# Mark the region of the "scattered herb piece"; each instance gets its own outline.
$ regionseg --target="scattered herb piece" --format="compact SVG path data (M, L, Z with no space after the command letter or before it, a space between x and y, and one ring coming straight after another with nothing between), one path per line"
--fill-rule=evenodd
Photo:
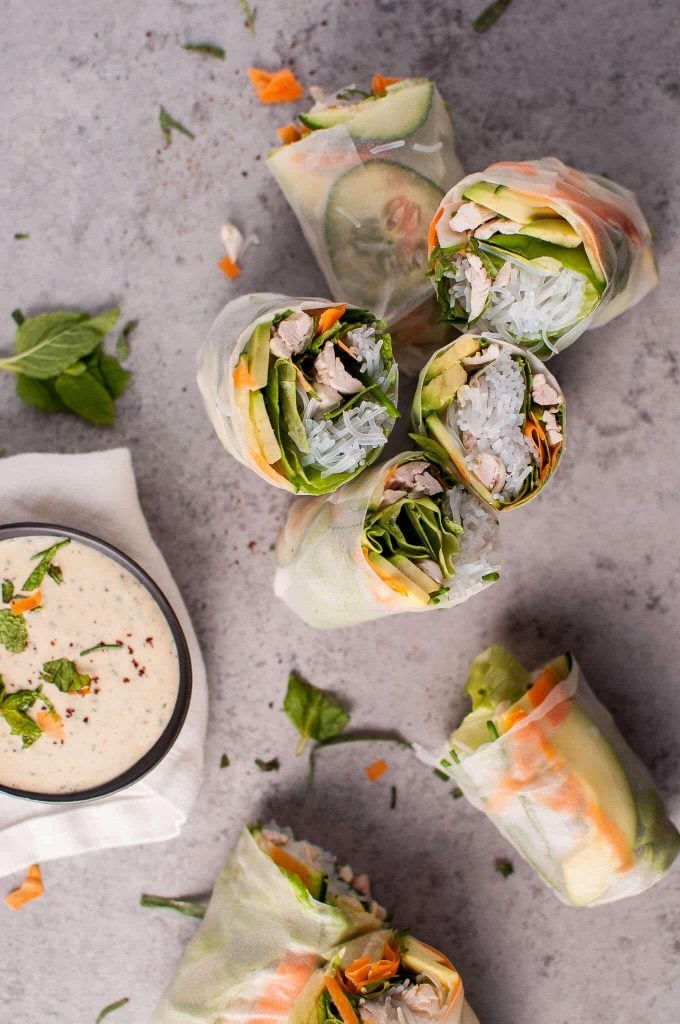
M60 586L63 582L63 572L60 566L50 564L47 571L47 575L56 583Z
M350 733L345 733L322 742L315 743L310 750L307 780L308 786L313 786L316 768L316 760L320 751L340 744L358 742L383 742L411 750L413 749L412 744L397 732L389 730L381 731L361 731L357 730Z
M505 878L509 877L514 871L514 867L511 861L503 858L497 858L495 861L495 870Z
M26 321L21 310L16 307L10 314L12 318L19 327Z
M44 663L40 675L47 683L51 683L63 692L73 692L85 689L89 686L91 677L87 674L78 672L74 661L62 658Z
M116 649L122 649L124 645L120 642L116 642L114 643L102 643L95 645L80 652L80 657L82 657L101 650Z
M2 603L9 604L14 595L14 586L12 581L8 579L4 579L2 583L1 593L2 597Z
M30 233L18 232L13 235L15 240L25 240L30 238Z
M144 907L153 908L162 908L171 909L191 917L202 918L205 916L206 906L198 900L177 899L148 894L143 894L140 899L140 905Z
M458 787L456 787L452 790L451 795L453 799L460 799L463 795L463 791Z
M182 49L189 51L194 52L213 57L217 59L224 60L226 55L224 49L218 46L211 44L182 44Z
M301 679L295 672L291 672L288 681L288 688L283 704L283 709L301 736L296 749L297 756L303 753L310 739L323 743L338 736L346 727L350 719L349 714L321 689Z
M29 592L35 590L39 587L50 568L53 560L58 550L71 543L69 539L65 539L31 556L32 560L40 559L39 561L27 578L21 589ZM59 581L63 582L63 573Z
M489 735L492 741L494 741L500 738L500 735L497 727L493 721L490 720L486 722Z
M452 748L449 752L451 758L455 761L456 765L461 763L460 758L457 752L453 749Z
M18 328L15 339L15 354L0 361L0 368L16 373L22 373L37 380L46 380L57 376L71 367L79 360L93 351L105 336L115 325L120 313L117 307L95 317L90 317L87 313L61 311L41 314L23 321Z
M182 133L193 140L196 136L178 121L173 118L161 104L159 114L159 122L161 130L167 146L171 145L172 139L172 130L174 129Z
M500 572L491 572L482 576L481 578L483 582L492 582L497 581L500 577Z
M221 756L220 763L220 769L226 768L230 766L230 760L227 754L225 753Z
M9 893L4 902L13 910L20 910L25 904L42 896L45 891L40 868L37 864L29 866L26 877L19 887L13 891Z
M449 776L444 772L439 769L433 769L433 774L442 781L449 782Z
M388 771L388 763L383 759L377 759L365 768L365 772L369 781L374 782L378 780L383 775Z
M136 329L139 323L139 319L134 319L126 322L121 331L116 342L116 354L121 361L125 361L129 358L130 352L130 346L129 342L132 335Z
M10 609L2 609L0 612L0 645L2 645L11 653L20 653L24 651L28 641L28 635L24 615L14 615Z
M250 31L253 36L255 35L255 24L257 13L257 8L251 8L247 1L248 0L238 0L239 6L245 18L245 27Z
M475 20L473 24L474 29L480 33L488 31L498 20L509 6L512 0L495 0L487 6Z
M19 690L7 694L1 675L0 678L0 715L10 727L11 734L21 736L24 749L40 738L42 731L38 724L26 713L41 696L40 690Z
M390 803L390 809L393 810L397 807L397 787L394 785L391 786Z
M101 1011L96 1019L95 1024L101 1024L105 1017L126 1005L129 1001L129 997L124 997L112 1003L107 1006Z
M276 757L268 761L265 761L260 758L255 758L255 763L261 772L267 772L278 771L280 768L280 763L278 757Z

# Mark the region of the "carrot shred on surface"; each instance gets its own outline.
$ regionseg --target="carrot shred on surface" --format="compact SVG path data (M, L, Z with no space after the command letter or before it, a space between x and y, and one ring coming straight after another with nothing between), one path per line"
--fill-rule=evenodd
M335 324L344 314L347 308L346 304L328 308L321 313L317 327L317 335L322 334Z
M282 144L285 145L298 141L302 136L295 124L290 123L276 129L276 132Z
M13 599L10 604L10 609L12 614L17 616L37 608L41 606L42 602L42 595L40 589L27 596Z
M401 79L397 77L388 77L378 74L373 75L371 90L374 96L384 93L386 91L387 87L400 81Z
M219 269L230 279L238 277L241 273L240 267L228 256L225 256L218 264Z
M364 769L370 782L377 781L381 776L387 772L388 768L387 762L383 759L378 759Z
M11 892L5 897L5 904L14 910L20 910L25 904L42 896L45 891L40 868L37 864L29 866L25 879L17 889Z
M269 72L263 69L255 68L249 68L248 73L251 84L259 101L264 104L269 104L295 101L302 98L304 94L303 87L289 68L285 68L275 72Z
M348 998L337 979L327 975L324 979L325 985L341 1017L344 1024L359 1024L357 1016Z

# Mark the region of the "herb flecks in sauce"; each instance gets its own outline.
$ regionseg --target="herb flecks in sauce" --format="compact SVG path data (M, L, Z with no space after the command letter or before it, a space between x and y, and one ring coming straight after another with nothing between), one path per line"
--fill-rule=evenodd
M80 657L84 657L93 653L104 650L122 649L124 646L122 642L108 643L102 642L80 652Z
M69 539L65 539L41 551L32 556L33 560L39 559L39 561L27 578L22 586L22 590L29 592L35 590L39 587L45 576L49 573L52 566L52 562L58 550L71 543ZM50 573L52 579L59 583L63 582L63 573L55 565L56 577Z
M0 643L11 653L17 654L24 651L28 642L28 632L23 614L14 614L10 609L1 609L0 614Z
M41 671L41 677L45 682L54 684L62 692L85 691L89 686L91 678L88 674L78 672L75 662L64 658L60 658L45 663Z

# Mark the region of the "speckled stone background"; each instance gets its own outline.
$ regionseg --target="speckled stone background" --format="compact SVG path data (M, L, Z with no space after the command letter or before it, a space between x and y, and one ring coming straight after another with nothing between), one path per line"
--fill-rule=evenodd
M487 821L404 752L388 752L389 774L371 786L361 769L384 749L341 748L324 753L315 790L307 791L292 729L279 708L291 666L348 699L356 726L394 727L425 743L437 744L463 711L461 692L470 658L492 640L505 642L530 664L571 647L629 740L650 765L679 821L680 633L678 618L678 382L680 25L675 0L517 1L485 37L471 30L483 2L259 0L255 37L247 31L235 0L119 0L113 2L10 0L3 17L0 205L5 350L11 345L11 308L31 312L59 306L99 309L120 300L125 317L141 320L133 342L134 383L120 403L117 428L103 432L67 417L47 418L18 404L9 376L0 380L0 444L8 454L30 450L81 451L126 443L133 453L144 509L193 614L209 668L212 707L203 791L184 835L173 842L45 864L46 896L15 916L0 906L3 961L0 1009L1 1024L93 1024L103 1005L127 995L131 1002L110 1019L118 1024L144 1024L195 925L191 920L136 905L143 890L177 895L207 891L243 821L271 813L372 873L377 893L403 925L448 951L484 1024L677 1024L680 1004L680 869L642 897L588 912L563 907L516 855L514 875L504 881L493 862L511 851ZM452 107L465 169L476 170L494 159L553 154L634 187L655 230L662 286L630 314L583 338L552 365L569 397L569 445L558 476L541 498L503 520L507 565L501 583L457 611L397 618L324 636L303 626L272 596L272 545L289 501L229 459L213 436L194 385L195 352L222 303L243 291L271 286L295 294L323 293L322 280L262 159L291 108L261 107L250 93L245 69L251 64L273 68L290 63L305 83L364 83L372 73L433 75ZM217 270L220 224L230 218L262 239L244 258L242 278L230 285ZM195 133L195 142L178 134L166 149L157 124L160 103ZM216 42L228 51L224 63L181 50L182 42ZM264 775L253 764L255 757L280 757L281 772ZM391 784L398 786L398 807L389 810ZM232 767L219 770L223 751Z

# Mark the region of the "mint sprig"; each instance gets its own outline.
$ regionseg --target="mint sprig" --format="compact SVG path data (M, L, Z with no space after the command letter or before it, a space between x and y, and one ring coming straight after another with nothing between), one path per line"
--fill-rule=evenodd
M25 619L22 614L16 615L9 609L2 609L0 612L0 645L2 645L11 653L21 653L25 650L28 640L28 634Z
M58 550L70 543L70 539L65 539L41 551L32 556L32 560L39 559L38 563L27 578L24 583L21 589L28 592L36 590L40 585L47 574L57 583L63 582L63 575L60 568L51 564Z
M345 728L350 719L349 714L335 701L319 688L302 679L293 671L289 676L287 692L283 704L283 709L301 736L295 751L299 755L303 753L310 739L324 742L339 735Z
M79 673L74 661L61 658L44 663L40 675L43 680L56 686L61 692L73 692L82 690L89 686L91 677L85 673Z

